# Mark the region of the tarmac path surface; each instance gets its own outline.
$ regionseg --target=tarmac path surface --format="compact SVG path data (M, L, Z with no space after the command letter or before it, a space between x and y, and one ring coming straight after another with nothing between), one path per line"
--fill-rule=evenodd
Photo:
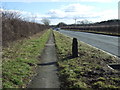
M46 46L41 56L40 60L40 64L38 64L37 73L37 74L30 83L27 88L59 88L60 86L59 77L58 79L57 72L57 67L56 65L57 57L56 53L54 40L53 33L51 33L50 37L47 43L46 42Z
M82 41L93 46L103 50L113 55L120 57L120 56L119 50L120 52L119 48L120 50L119 46L120 44L118 44L119 42L119 40L117 36L113 36L98 34L88 33L84 32L72 31L63 30L59 30L60 33L62 33L71 37L74 37L81 41Z

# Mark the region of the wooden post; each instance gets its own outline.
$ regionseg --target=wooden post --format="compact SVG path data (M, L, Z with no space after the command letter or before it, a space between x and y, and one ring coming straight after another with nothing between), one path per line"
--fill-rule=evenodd
M73 58L78 57L78 45L77 38L73 38L72 49L72 56Z

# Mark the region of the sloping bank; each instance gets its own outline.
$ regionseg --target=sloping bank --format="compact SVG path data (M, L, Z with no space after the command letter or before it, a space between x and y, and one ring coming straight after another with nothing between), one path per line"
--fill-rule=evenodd
M38 61L38 57L41 53L49 37L50 32L52 31L48 30L45 30L43 34L39 33L33 36L28 39L24 39L24 40L18 42L14 42L12 46L12 44L8 47L7 48L3 48L3 57L2 70L2 74L3 88L22 88L26 87L26 85L34 74L35 74L35 69L37 65Z
M120 88L120 72L118 71L112 70L106 65L111 63L115 63L117 62L117 58L114 57L107 54L106 53L92 47L87 45L87 44L80 42L79 43L79 57L75 58L71 58L71 49L72 39L63 35L64 34L57 33L59 32L54 31L55 39L59 61L58 63L59 71L58 75L59 75L61 83L61 88L82 88L80 89L86 88L84 89L91 88L95 89L104 88Z

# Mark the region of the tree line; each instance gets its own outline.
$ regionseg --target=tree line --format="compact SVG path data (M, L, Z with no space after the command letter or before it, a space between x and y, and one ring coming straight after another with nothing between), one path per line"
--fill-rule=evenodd
M49 28L49 24L47 22L47 26L44 22L44 24L39 24L35 22L26 21L26 20L22 18L20 14L6 11L0 11L0 12L2 15L1 14L0 18L2 21L2 46L6 46L11 42L21 39L26 38L35 34Z
M119 27L120 29L120 20L118 19L114 19L112 20L104 21L93 23L87 23L89 22L85 23L77 24L72 24L68 25L62 22L60 22L60 23L55 26L58 27L62 29L75 30L79 31L83 31L90 32L91 31L100 32L113 33L120 34Z

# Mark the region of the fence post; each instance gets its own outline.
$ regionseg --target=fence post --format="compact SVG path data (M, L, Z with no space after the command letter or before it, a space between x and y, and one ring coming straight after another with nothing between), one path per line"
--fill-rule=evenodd
M78 57L78 45L77 38L73 38L72 47L72 56L73 58Z

